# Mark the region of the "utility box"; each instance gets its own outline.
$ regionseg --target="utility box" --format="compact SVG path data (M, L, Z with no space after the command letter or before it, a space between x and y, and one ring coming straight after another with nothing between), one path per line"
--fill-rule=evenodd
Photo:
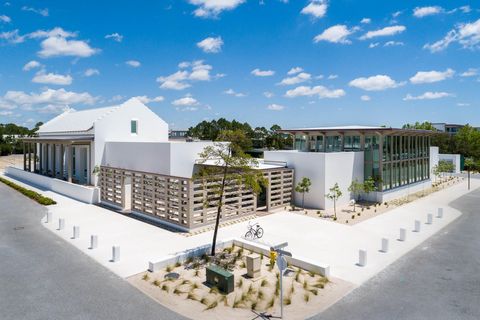
M251 254L246 257L247 276L250 278L256 278L260 277L261 273L261 265L260 256L257 254Z
M222 293L228 294L234 291L234 275L230 272L216 265L211 265L206 267L206 281L208 285L217 287Z

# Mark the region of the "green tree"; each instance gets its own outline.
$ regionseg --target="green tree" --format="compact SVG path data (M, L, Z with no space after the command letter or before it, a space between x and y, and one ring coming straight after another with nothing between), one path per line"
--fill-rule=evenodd
M295 186L295 191L302 194L302 208L305 209L304 204L305 193L307 193L310 191L311 181L309 178L305 177L303 177L299 183Z
M215 256L215 248L219 225L223 208L224 210L225 192L230 188L242 186L257 194L261 191L262 187L267 185L267 182L260 170L253 169L259 164L256 160L243 152L240 146L235 143L224 143L216 142L211 146L207 146L200 154L201 159L200 164L204 164L194 178L201 181L206 189L207 185L210 191L204 200L204 206L216 206L217 212L212 244L211 256ZM233 141L241 140L236 138L232 134L230 137ZM209 161L208 166L205 162Z
M354 213L356 210L356 203L358 200L359 195L364 191L364 185L361 183L356 179L353 181L352 181L348 189L348 191L352 193L354 198Z
M468 190L470 190L470 175L471 171L475 170L479 170L479 166L480 167L477 163L476 164L473 158L466 158L465 161L464 166L467 171L468 186Z
M469 125L465 125L467 126L462 127L455 136L455 144L456 148L455 153L459 153L467 157L471 157L475 159L480 159L480 131L474 128Z
M363 192L367 195L377 190L376 183L374 179L370 176L369 178L364 181L363 186Z
M406 124L401 127L404 129L412 129L421 130L425 130L438 131L433 127L432 123L426 121L421 123L417 121L415 124Z
M342 193L338 185L338 183L335 183L334 186L329 189L329 193L326 194L325 197L333 201L334 203L334 213L335 219L337 219L336 210L336 202L342 195Z

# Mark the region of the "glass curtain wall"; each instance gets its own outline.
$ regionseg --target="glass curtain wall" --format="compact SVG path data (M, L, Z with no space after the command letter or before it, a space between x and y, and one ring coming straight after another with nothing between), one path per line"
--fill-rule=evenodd
M392 136L385 136L383 141L382 186L384 191L421 181L426 180L430 178L429 165L429 158L430 138L426 136L416 136L394 135Z

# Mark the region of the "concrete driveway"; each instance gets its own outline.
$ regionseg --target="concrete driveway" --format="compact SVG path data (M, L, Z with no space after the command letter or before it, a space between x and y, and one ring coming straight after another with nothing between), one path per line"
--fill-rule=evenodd
M96 263L79 250L43 228L40 221L45 214L46 210L21 194L0 183L0 316L1 320L61 319L185 319L163 307L102 266Z
M428 240L358 288L323 313L312 318L318 320L366 319L371 320L397 319L468 320L480 319L480 213L479 209L480 199L480 188L453 201L450 205L463 213L460 217Z

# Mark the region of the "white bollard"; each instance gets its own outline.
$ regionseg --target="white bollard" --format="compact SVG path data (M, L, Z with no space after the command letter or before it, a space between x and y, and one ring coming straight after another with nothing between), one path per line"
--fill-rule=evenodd
M404 228L400 228L400 233L399 240L402 241L406 241L406 229Z
M438 208L437 213L437 218L442 218L443 216L443 208Z
M359 260L358 265L364 267L362 266L366 266L367 262L367 251L365 250L359 250Z
M98 236L96 235L91 235L91 242L90 249L94 249L98 247Z
M120 247L118 246L113 246L112 249L112 262L118 262L120 259Z
M421 222L419 220L415 220L414 225L414 231L416 232L420 232L421 230Z
M381 241L381 252L386 253L388 252L389 248L389 239L386 238L382 238Z
M433 216L432 214L428 214L427 217L427 224L431 224L429 225L433 224Z
M73 239L78 239L80 236L80 227L78 226L74 226L73 229Z
M52 220L52 212L47 212L47 218L46 223L50 223Z
M59 219L59 225L58 230L63 230L65 226L65 219L61 219L63 218Z

